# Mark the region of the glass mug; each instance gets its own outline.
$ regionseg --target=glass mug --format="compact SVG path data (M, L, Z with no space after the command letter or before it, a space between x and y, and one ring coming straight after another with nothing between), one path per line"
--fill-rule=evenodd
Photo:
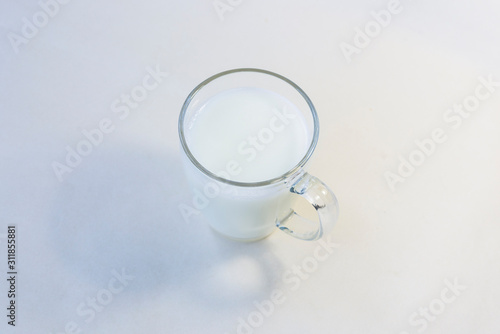
M329 233L338 219L338 203L334 194L322 181L306 172L306 166L315 149L319 134L319 123L316 111L310 99L302 89L290 80L278 74L260 69L242 68L221 72L200 83L188 96L181 109L178 125L182 157L187 178L193 193L193 203L214 230L227 237L241 241L256 241L269 235L277 228L294 237L305 240L316 240ZM296 199L302 196L316 209L318 217L316 221L309 220L296 213L292 207Z

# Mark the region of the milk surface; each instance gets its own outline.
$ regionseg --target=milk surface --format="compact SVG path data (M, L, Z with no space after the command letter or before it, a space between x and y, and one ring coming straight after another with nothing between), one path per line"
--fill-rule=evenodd
M259 88L250 87L231 89L220 93L209 99L204 105L200 106L196 113L189 121L185 130L186 139L191 152L197 161L210 171L235 181L244 182L252 182L265 181L283 175L299 163L306 153L311 140L302 114L293 104L283 97L273 92Z

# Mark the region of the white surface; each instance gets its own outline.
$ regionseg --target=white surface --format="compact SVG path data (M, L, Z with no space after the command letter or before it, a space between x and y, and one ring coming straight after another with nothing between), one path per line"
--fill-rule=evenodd
M75 324L85 333L236 333L240 318L257 317L255 304L283 292L279 303L254 333L416 333L425 327L425 333L499 333L500 226L500 155L500 87L456 129L442 119L446 111L475 92L479 76L500 79L498 1L401 1L402 11L348 64L338 45L352 41L356 29L372 20L370 12L387 8L388 1L243 1L220 19L210 1L73 2L66 4L16 55L6 37L9 32L20 33L24 16L30 19L40 8L37 1L3 2L0 6L1 46L0 115L0 256L1 260L0 301L1 333L51 333L72 332ZM236 67L260 67L285 75L301 86L313 100L321 118L321 134L311 171L333 188L341 204L340 220L330 239L337 245L328 253L316 243L302 242L277 232L261 242L243 245L220 238L207 227L201 215L186 225L176 207L190 199L180 167L176 121L184 98L197 83L214 73ZM385 171L397 172L399 154L406 158L417 148L414 141L430 138L434 129L441 128L448 139L392 193L384 178ZM64 162L67 146L73 148L85 138L81 131L94 129L107 117L115 129L59 183L52 168L53 161ZM15 330L6 324L6 225L18 225L18 318ZM130 93L155 66L170 74L129 114L119 96ZM135 277L91 320L87 298L111 296L107 291L118 286L112 270ZM450 304L439 301L453 299L446 285L455 280L466 287ZM424 321L418 311L430 307L446 306L441 314ZM291 271L297 265L311 270L300 278ZM417 312L417 324L408 321ZM112 105L123 108L116 114Z

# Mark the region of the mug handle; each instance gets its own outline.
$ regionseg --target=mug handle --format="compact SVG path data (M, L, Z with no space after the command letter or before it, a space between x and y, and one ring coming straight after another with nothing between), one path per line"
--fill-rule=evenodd
M313 222L301 216L292 209L290 213L282 220L276 220L276 225L279 229L288 234L299 239L311 241L320 239L332 230L337 220L339 212L339 205L336 197L329 187L316 177L305 172L297 178L294 178L291 182L290 192L300 195L308 201L315 209L319 218L319 222ZM306 224L316 226L309 231L305 232L299 232L292 227L297 224L302 225Z

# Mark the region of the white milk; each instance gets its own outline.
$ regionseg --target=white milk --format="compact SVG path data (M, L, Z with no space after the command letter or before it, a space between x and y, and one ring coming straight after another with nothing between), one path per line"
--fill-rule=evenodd
M273 92L258 88L238 88L222 92L209 99L204 105L200 106L194 116L189 119L184 130L188 146L196 160L208 170L225 178L241 182L251 182L264 181L283 175L299 163L306 153L311 141L303 115L293 104L283 97ZM213 228L229 237L248 240L261 238L274 231L276 219L284 218L290 211L292 197L288 189L281 184L261 187L238 187L217 182L205 176L194 167L190 166L190 178L195 191L193 200L198 206L199 211L208 219Z
M273 92L257 88L239 88L223 92L213 97L201 107L189 125L186 135L189 147L194 157L206 168L212 172L217 173L226 170L228 162L236 161L241 168L241 172L233 175L232 181L251 182L263 181L280 176L295 166L305 155L310 140L302 113L290 102L283 97Z

